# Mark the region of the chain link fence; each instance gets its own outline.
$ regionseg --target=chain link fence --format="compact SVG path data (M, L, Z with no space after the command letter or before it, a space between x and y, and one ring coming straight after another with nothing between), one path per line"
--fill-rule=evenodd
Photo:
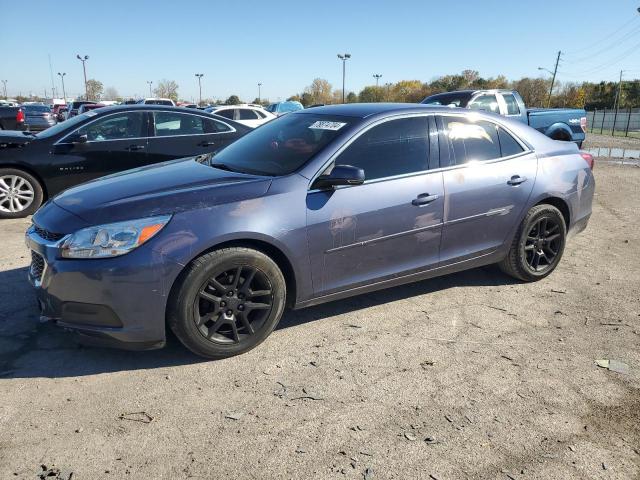
M587 123L589 132L615 136L619 136L640 138L640 109L636 108L622 109L605 109L601 110L587 111Z

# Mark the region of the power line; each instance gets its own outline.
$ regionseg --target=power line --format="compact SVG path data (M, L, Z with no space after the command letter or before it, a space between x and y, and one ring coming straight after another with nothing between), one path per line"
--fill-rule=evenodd
M585 70L580 72L575 72L572 74L578 76L582 75L596 73L616 64L617 63L631 55L637 52L640 47L640 43L637 43L620 55L606 62L594 67Z
M607 45L600 49L593 52L586 56L572 60L565 60L566 63L571 64L575 64L584 62L592 59L597 56L610 51L620 45L624 43L635 36L635 34L640 33L640 25L638 27L629 32L624 36Z
M639 17L634 14L634 16L626 22L620 27L611 33L604 37L586 46L576 50L570 51L565 53L572 55L578 53L583 52L590 49L595 46L600 44L604 41L609 39L617 34L630 24L637 20Z

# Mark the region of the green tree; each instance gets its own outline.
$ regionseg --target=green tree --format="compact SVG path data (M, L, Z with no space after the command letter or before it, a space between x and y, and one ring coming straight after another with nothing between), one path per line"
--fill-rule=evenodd
M101 96L103 92L103 85L101 82L94 79L89 79L86 83L86 93L89 100L100 100Z
M304 92L309 94L311 99L310 104L316 104L320 103L324 104L328 104L332 103L333 97L332 86L327 80L319 78L315 78L311 84L305 88Z
M301 97L297 94L295 94L286 99L288 100L286 101L296 101L300 102L301 101Z
M236 95L231 95L225 100L224 104L227 105L237 105L242 103L238 96Z
M383 102L385 95L385 88L377 86L368 86L363 88L358 95L359 101L364 103L368 103Z
M175 81L163 79L159 82L154 90L155 95L160 98L169 98L174 101L178 101L178 85Z
M357 94L353 92L349 92L346 97L346 102L349 103L357 103L358 101L358 96Z

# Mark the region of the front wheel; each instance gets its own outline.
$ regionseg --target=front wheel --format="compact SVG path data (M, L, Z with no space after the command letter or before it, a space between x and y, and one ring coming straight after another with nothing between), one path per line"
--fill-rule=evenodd
M32 214L38 209L42 202L43 198L43 191L41 185L33 176L22 170L9 168L0 168L0 218L21 218Z
M543 204L532 207L523 220L512 242L508 255L498 264L502 271L518 279L525 281L537 281L549 275L557 266L562 256L566 240L566 225L562 213L552 205Z
M179 279L168 307L168 322L175 334L185 346L198 355L214 359L226 358L249 351L264 341L277 325L284 310L286 294L286 284L282 273L275 262L264 253L251 249L238 247L221 249L204 255L193 261Z

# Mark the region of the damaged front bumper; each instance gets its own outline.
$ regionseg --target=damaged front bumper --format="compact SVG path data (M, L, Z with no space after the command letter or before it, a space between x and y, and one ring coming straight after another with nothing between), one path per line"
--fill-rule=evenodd
M60 257L60 247L65 238L46 233L32 226L26 233L25 241L31 252L32 261L29 270L29 280L35 288L42 318L53 321L60 326L73 331L86 343L130 349L142 349L159 348L165 344L165 316L167 299L173 282L181 270L182 266L154 250L150 242L125 255L117 257L100 259L66 259Z

